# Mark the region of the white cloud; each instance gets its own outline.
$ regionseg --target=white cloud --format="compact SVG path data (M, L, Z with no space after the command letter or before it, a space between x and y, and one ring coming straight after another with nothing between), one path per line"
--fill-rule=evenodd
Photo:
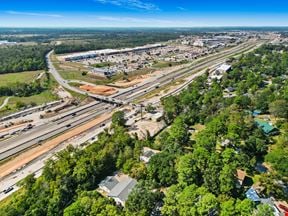
M179 7L181 6L178 7L176 8L182 11L187 11L187 9L183 7Z
M152 24L150 25L157 24L173 24L176 22L169 20L160 19L144 18L127 17L123 17L105 16L96 16L95 18L100 21L106 21L118 23L137 23L142 24L140 23L147 24Z
M95 0L93 1L98 2L102 4L109 4L121 7L132 9L144 10L149 11L155 11L160 10L158 6L152 3L141 1L143 0Z
M13 11L6 11L6 13L13 15L17 15L32 16L46 17L50 17L59 18L64 16L58 14L54 14L38 13L27 12Z

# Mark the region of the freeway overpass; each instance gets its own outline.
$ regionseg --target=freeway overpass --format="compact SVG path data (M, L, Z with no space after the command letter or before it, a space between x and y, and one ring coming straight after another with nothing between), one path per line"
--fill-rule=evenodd
M105 111L104 104L95 102L96 103L77 108L77 110L69 111L67 113L63 114L56 120L44 126L41 126L30 131L17 137L11 139L8 143L0 142L0 157L6 158L10 155L16 154L24 148L39 142L46 140L47 136L52 137L64 131L61 130L69 130L82 124L87 121L96 117L100 112ZM118 95L113 98L116 101L122 102L131 101L141 96L154 89L156 84L160 87L165 85L171 81L171 79L177 79L185 76L188 74L195 74L195 77L202 74L198 71L206 67L210 67L216 64L223 62L227 57L244 52L247 52L259 45L259 43L254 43L243 46L239 46L231 49L225 52L219 53L214 57L206 59L188 67L164 76L158 77L152 82L137 87L133 89L134 93L130 91L125 92ZM18 173L13 173L6 178L1 180L5 184L5 188L12 184L9 182L20 174ZM105 112L109 112L114 107L109 107ZM62 79L64 84L68 81ZM183 89L186 85L180 88ZM78 115L72 115L76 113ZM35 170L39 171L39 168ZM1 200L4 197L0 197ZM104 101L107 102L111 101Z
M80 94L89 96L101 102L104 102L112 104L121 105L127 104L127 102L126 101L114 98L106 97L90 93L86 91L84 91L70 85L69 85L68 81L67 81L64 79L62 77L56 69L53 64L50 58L51 54L55 51L51 50L46 56L46 60L48 65L49 73L51 73L59 84L65 88L72 91Z

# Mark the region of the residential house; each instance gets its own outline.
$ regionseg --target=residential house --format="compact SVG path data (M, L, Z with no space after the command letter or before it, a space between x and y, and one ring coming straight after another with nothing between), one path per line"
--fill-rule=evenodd
M135 179L133 179L126 175L122 174L117 174L114 176L110 176L106 177L103 181L101 181L99 185L99 189L102 194L114 199L115 201L118 205L122 205L124 207L129 195L135 186L136 186L137 182Z
M110 192L119 182L115 176L110 176L106 177L103 181L101 181L99 185L98 185L100 189L106 192L106 193L110 193Z
M247 199L248 199L254 202L260 202L261 199L260 198L258 194L254 188L252 186L245 194Z
M245 171L238 169L236 171L236 175L238 182L237 187L238 187L240 188L244 183L247 178L246 173Z
M268 205L273 209L274 213L275 216L281 216L284 214L281 214L281 210L278 205L277 207L275 200L272 197L268 198L261 198L258 194L256 190L252 186L245 194L247 199L248 199L256 203L257 204L263 204Z
M142 155L140 156L140 160L144 162L145 163L149 163L149 161L151 158L153 156L160 152L160 151L155 150L147 147L144 147L142 151Z
M262 129L263 132L267 135L275 135L279 133L279 130L278 129L267 122L259 119L256 119L255 122L258 127Z

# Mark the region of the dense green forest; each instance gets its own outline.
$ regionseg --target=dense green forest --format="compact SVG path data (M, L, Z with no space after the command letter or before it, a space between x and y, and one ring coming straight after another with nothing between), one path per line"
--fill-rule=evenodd
M12 84L8 86L0 86L0 97L5 96L11 96L26 97L41 93L41 92L45 90L44 84L43 86L40 81L32 81L34 82L26 83L18 83Z
M214 81L211 85L207 84L208 73L198 78L185 90L179 95L166 98L162 102L165 112L165 120L170 127L163 131L155 139L149 136L143 141L128 135L123 113L118 112L113 115L113 123L110 130L106 129L99 137L99 140L83 149L76 149L71 146L57 154L57 160L48 160L41 177L35 179L33 175L28 176L21 184L23 187L12 200L0 210L0 215L42 215L64 215L68 216L97 215L105 216L124 215L153 215L182 216L214 215L229 216L239 215L246 216L273 216L272 209L267 205L258 205L245 198L245 192L250 186L237 187L236 169L242 169L252 178L257 175L257 181L264 187L263 194L266 198L272 196L278 199L288 199L285 189L288 182L287 156L288 152L288 83L287 79L288 71L288 47L265 45L253 52L242 56L238 59L230 59L233 63L232 71L228 72L223 78L221 82ZM108 199L102 196L95 190L99 182L118 169L139 181L129 197L124 209L115 205L114 201ZM279 130L279 136L270 136L264 133L255 123L255 118L250 112L256 109L276 119L275 124ZM143 145L162 151L151 158L147 166L140 162L139 158ZM272 168L270 172L260 173L254 168L260 162L268 162ZM233 87L235 91L235 97L224 97L224 90L228 87ZM200 124L205 128L196 134L194 126ZM231 142L226 146L221 146L221 142L227 139Z
M20 45L16 45L14 46L5 47L0 47L0 74L7 73L19 72L28 71L32 71L46 69L45 55L46 55L51 48L47 46L43 45L36 45L26 46Z

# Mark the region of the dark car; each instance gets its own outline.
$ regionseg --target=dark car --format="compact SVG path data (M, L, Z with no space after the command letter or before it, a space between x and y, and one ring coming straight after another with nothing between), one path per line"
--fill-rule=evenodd
M4 193L5 194L6 194L13 190L15 188L11 187L9 187L3 191Z

